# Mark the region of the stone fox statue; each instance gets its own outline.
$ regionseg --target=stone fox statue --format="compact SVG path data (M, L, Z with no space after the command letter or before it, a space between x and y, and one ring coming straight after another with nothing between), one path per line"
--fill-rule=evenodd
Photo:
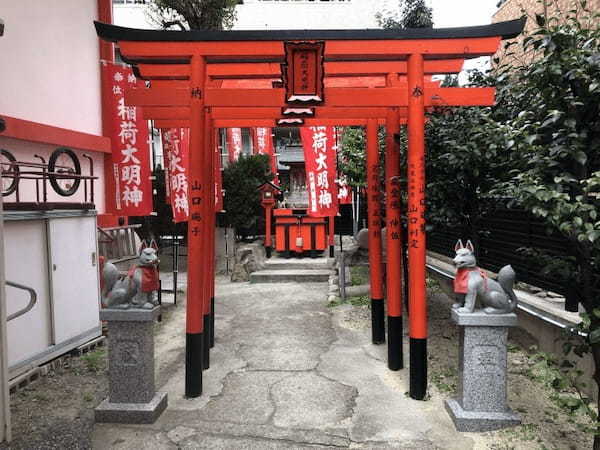
M513 290L515 278L515 272L509 264L505 266L498 272L498 281L488 278L486 273L476 265L476 261L474 253L474 248L470 240L465 247L459 239L455 247L456 256L453 261L457 269L454 285L454 290L457 295L457 299L464 299L464 305L456 302L452 307L462 312L472 313L475 308L476 301L478 298L486 314L501 314L513 312L517 305L517 298Z
M122 276L115 265L111 263L105 263L101 269L102 301L103 306L110 308L123 309L134 308L151 309L158 304L157 295L159 285L157 249L142 242L138 263L130 268L126 276Z

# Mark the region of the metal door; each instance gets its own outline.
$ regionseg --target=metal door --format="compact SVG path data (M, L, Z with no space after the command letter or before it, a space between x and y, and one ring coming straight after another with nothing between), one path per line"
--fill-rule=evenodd
M29 367L31 363L39 354L48 350L53 344L53 332L51 300L49 289L48 270L48 255L46 231L46 220L7 220L4 224L4 248L6 265L5 270L5 279L33 288L38 295L37 302L33 309L27 313L8 322L7 328L8 350L8 362L12 376L20 371ZM29 294L23 290L6 287L7 310L8 316L20 310L29 303Z
M85 217L57 218L49 221L48 228L50 255L51 288L53 303L54 330L56 342L60 344L87 334L92 330L98 330L100 326L99 315L99 282L97 260L96 218L92 216Z

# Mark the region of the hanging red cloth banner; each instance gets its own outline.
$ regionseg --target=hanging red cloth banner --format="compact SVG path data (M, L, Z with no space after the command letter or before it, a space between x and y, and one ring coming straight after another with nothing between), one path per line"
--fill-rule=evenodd
M271 128L259 127L252 129L253 149L253 154L262 154L273 155L273 142L271 132Z
M337 196L339 205L352 204L353 194L352 190L348 184L346 176L341 174L338 172L336 183L338 191L338 195ZM334 133L335 147L336 155L340 144L341 138L343 134L343 128L334 127ZM336 160L337 163L337 157Z
M338 214L338 195L336 181L336 157L334 133L334 127L301 127L300 130L304 151L306 178L309 200L308 215L312 217L330 217Z
M256 154L265 154L270 156L271 172L273 174L274 178L272 182L277 185L279 184L277 176L278 171L277 164L277 159L275 155L272 132L272 128L259 127L252 129L253 151Z
M189 147L189 129L183 128L171 128L173 129L163 130L162 137L163 148L167 164L166 170L167 176L166 182L170 195L174 223L184 222L188 220L189 214L188 189Z
M238 160L240 155L242 154L242 132L241 128L227 128L226 135L227 146L229 158L229 162L234 162Z
M340 205L352 204L352 191L350 187L347 183L346 176L340 176L337 181L338 193L338 201Z
M114 204L107 198L107 206L114 209L117 214L131 216L146 216L152 212L152 186L150 178L150 155L148 122L143 119L140 109L135 107L126 106L124 96L125 90L132 87L145 88L144 82L137 80L130 68L102 61L102 70L103 92L106 97L103 102L109 112L106 117L110 131L108 135L112 141L113 174L115 182Z

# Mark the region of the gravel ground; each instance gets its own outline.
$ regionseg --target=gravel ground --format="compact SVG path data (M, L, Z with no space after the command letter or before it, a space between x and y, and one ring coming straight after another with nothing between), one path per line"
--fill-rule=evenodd
M50 373L39 381L19 390L11 396L11 409L14 440L8 448L17 449L80 449L91 448L90 440L94 416L93 408L106 397L108 385L106 374L106 349L102 348L81 357L70 357L64 366Z

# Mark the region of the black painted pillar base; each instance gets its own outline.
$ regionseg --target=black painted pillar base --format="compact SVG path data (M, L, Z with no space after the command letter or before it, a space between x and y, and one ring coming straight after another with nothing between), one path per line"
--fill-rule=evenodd
M288 250L287 250L283 252L283 258L287 259L291 258L291 252Z
M202 357L204 340L203 333L186 333L186 359L185 388L185 396L188 398L194 398L199 397L202 393Z
M371 299L372 325L372 343L376 345L383 344L385 343L385 323L384 300L382 299Z
M388 368L393 371L396 371L404 368L403 361L403 325L402 316L394 317L388 315Z
M203 370L210 368L210 314L203 315L204 337L202 359L202 366Z
M426 397L427 383L427 339L410 338L410 372L409 393L411 398L418 400L422 400Z
M330 258L334 258L335 256L335 246L331 245L329 247L329 256Z
M265 247L266 255L266 257L267 259L271 258L272 254L272 247Z
M214 327L215 321L215 298L211 296L211 303L210 324L210 348L214 348L215 336L215 325Z

